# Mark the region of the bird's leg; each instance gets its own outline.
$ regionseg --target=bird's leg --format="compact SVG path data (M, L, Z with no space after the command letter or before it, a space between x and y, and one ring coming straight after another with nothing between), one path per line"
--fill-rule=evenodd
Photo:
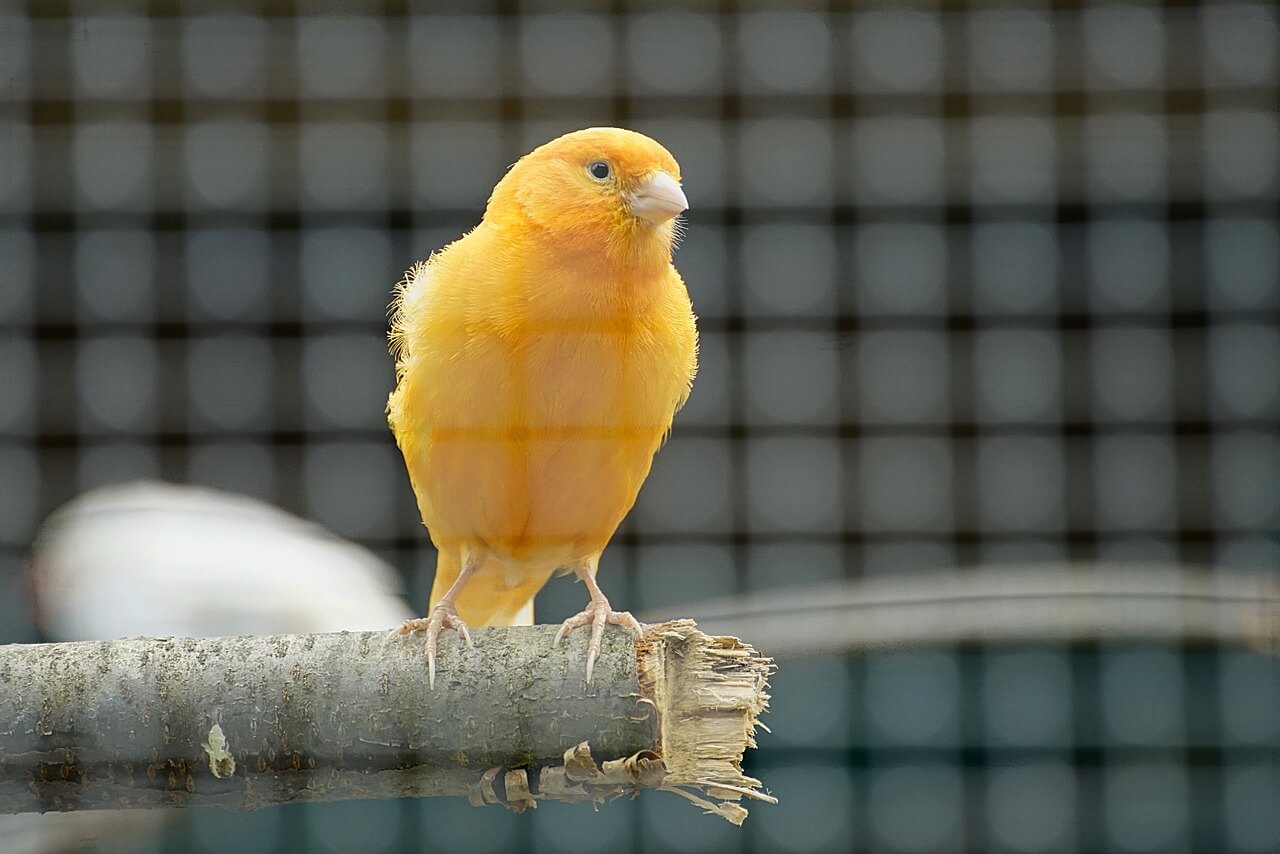
M605 626L610 624L624 626L638 632L642 631L642 626L630 612L620 612L612 610L611 605L594 578L594 561L575 566L575 572L588 588L590 599L588 606L581 612L564 621L555 638L553 646L558 646L563 638L570 632L576 628L590 625L592 630L587 656L586 675L587 685L591 683L594 663L600 651Z
M425 651L429 674L429 686L434 689L438 635L443 628L451 628L457 631L470 647L472 643L467 625L457 613L455 601L469 577L477 570L482 560L481 554L469 553L457 578L426 617L407 620L398 628L391 632L389 636L404 636L420 630L426 632Z

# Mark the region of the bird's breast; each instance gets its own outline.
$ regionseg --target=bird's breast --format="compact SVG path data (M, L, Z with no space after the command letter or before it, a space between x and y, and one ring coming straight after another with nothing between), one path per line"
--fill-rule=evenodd
M659 320L651 316L578 317L529 312L518 318L505 317L485 330L474 330L449 358L429 368L434 381L423 383L423 416L414 429L424 434L406 456L432 537L482 543L509 561L527 564L557 564L601 550L636 499L687 379Z

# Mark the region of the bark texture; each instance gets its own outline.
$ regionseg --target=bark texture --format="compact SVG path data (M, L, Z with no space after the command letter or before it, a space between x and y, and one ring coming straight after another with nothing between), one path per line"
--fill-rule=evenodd
M591 687L585 684L586 632L574 633L560 649L551 649L556 627L480 628L470 649L454 633L443 634L436 688L429 689L421 641L366 633L199 639L133 639L102 642L0 646L0 813L192 805L197 804L249 809L290 801L464 794L477 804L498 803L520 810L546 798L600 801L644 787L674 788L736 823L746 815L736 802L745 795L771 800L737 770L759 714L768 706L765 681L772 664L735 640L703 636L687 620L651 626L639 640L624 630L608 630ZM715 745L716 759L689 772L690 729L708 717L698 705L699 682L714 694L727 680L741 689L732 709L714 708L713 717L737 721Z

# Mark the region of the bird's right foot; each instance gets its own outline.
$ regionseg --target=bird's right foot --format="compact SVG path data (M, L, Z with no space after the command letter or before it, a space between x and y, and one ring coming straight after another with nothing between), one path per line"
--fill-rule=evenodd
M391 632L388 637L404 636L419 631L427 633L424 652L428 665L430 687L434 688L438 636L442 629L449 628L456 630L470 647L472 642L467 625L458 614L452 602L442 601L435 606L427 617L407 620L399 627Z

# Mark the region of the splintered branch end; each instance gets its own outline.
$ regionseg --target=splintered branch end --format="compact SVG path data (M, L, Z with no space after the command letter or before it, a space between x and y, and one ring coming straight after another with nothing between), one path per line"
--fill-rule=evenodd
M742 773L742 759L745 749L756 746L755 733L761 715L769 709L768 678L775 665L737 638L706 636L688 619L649 625L635 643L639 689L638 706L656 717L656 739L653 750L643 750L625 758L597 762L586 740L565 751L561 761L531 769L489 768L473 783L468 796L473 805L500 804L521 813L541 800L602 803L649 787L673 792L706 811L740 826L749 812L740 802L747 798L774 804L778 800L761 789L761 782Z

